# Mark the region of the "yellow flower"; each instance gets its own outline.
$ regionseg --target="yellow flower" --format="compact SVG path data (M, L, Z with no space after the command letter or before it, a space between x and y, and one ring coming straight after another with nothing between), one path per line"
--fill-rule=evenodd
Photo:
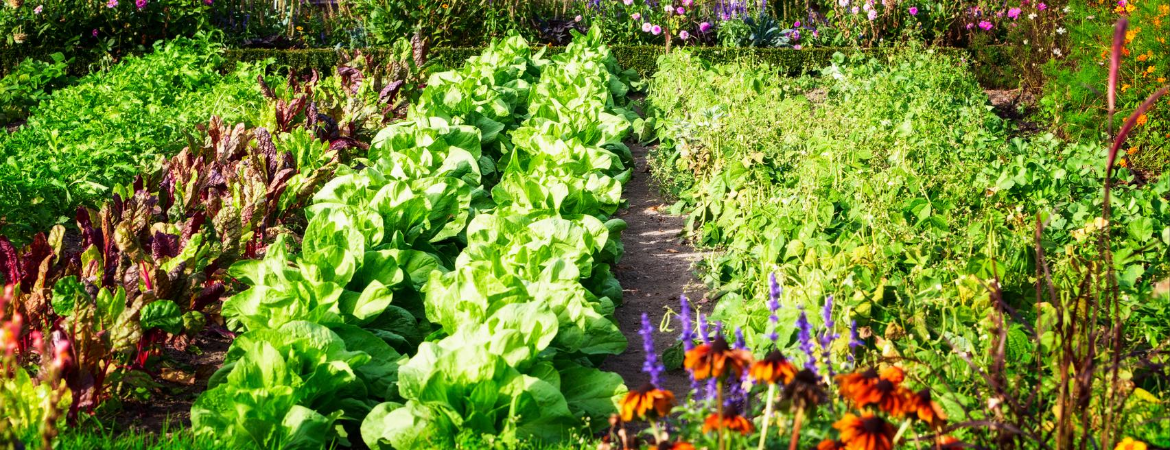
M1138 61L1143 62L1147 61L1149 57L1147 54L1142 54L1144 55L1139 55L1137 58Z
M1159 77L1157 80L1157 81L1159 84L1167 82L1165 77Z
M1130 87L1130 85L1128 84L1123 84L1121 88L1121 89L1123 92L1127 91Z
M1141 114L1137 119L1136 124L1139 126L1145 125L1147 123L1148 119L1147 115L1145 114Z
M1159 12L1162 14L1170 14L1170 5L1160 5L1159 8Z
M1152 66L1152 65L1147 68L1146 72L1151 74L1155 72L1156 70L1155 66Z
M298 31L302 31L304 30L302 26L297 26L296 29Z
M1147 444L1141 441L1135 440L1129 437L1125 437L1115 448L1115 450L1147 450Z

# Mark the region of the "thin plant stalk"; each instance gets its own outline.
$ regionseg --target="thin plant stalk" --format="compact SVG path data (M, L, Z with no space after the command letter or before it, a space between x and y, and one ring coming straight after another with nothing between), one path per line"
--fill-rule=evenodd
M717 428L717 436L718 448L721 450L726 450L723 423L723 381L719 380L717 383L717 395L716 414L718 415Z
M763 450L765 445L766 438L769 425L773 411L773 404L775 400L776 383L770 383L769 385L768 392L766 397L767 401L765 409L764 418L758 446L758 450Z
M802 407L798 407L794 416L792 433L790 441L789 450L796 450L799 442L799 435L801 428L804 414L804 410Z

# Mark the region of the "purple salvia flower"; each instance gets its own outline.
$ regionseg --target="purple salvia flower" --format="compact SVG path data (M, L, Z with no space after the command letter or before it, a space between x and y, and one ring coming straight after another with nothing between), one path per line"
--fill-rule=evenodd
M737 326L735 329L735 333L736 339L733 348L738 349L745 349L747 348L745 339L744 334L742 328Z
M706 400L711 401L715 401L717 398L717 391L718 389L717 380L714 376L707 379L705 392L706 394Z
M779 299L782 293L782 289L776 278L774 273L769 275L770 289L770 293L769 291L770 301L768 305L770 311L774 313L780 308Z
M685 351L690 351L694 346L694 331L692 323L691 310L689 302L685 295L680 295L680 304L681 308L680 319L682 323L682 329L680 337L680 340L682 340Z
M850 352L847 358L850 363L854 362L854 354L856 353L856 349L862 346L864 344L860 341L857 329L857 324L856 320L851 321L850 335L850 339L849 344Z
M705 344L709 343L709 329L706 315L699 313L699 329L700 337L701 341Z
M642 315L641 328L639 332L643 339L644 343L643 348L646 354L643 371L650 375L650 382L656 387L661 387L661 374L665 370L663 366L659 361L654 348L653 337L653 329L648 314L644 312Z
M799 330L798 338L801 351L805 353L807 357L804 367L816 373L816 358L814 354L814 345L812 341L811 325L808 322L806 313L802 310L797 322L797 326Z
M826 299L822 312L822 317L824 325L827 330L832 330L832 319L833 297L832 295L828 295Z

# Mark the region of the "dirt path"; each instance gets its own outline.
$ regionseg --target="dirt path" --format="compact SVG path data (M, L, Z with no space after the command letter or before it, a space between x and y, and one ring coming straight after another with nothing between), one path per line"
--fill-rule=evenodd
M624 194L629 203L628 208L618 212L617 216L627 222L628 228L622 233L625 255L614 271L624 290L624 304L614 312L618 323L630 346L625 353L607 358L601 369L619 373L630 388L637 388L648 381L648 375L641 371L645 355L642 338L639 334L642 312L648 313L655 330L655 347L659 355L676 342L679 330L678 320L672 320L670 333L660 333L656 330L668 308L677 313L679 309L679 294L685 294L696 302L703 297L703 288L693 274L692 263L702 256L679 237L685 222L685 217L668 215L668 207L651 177L646 159L649 149L635 144L630 147L636 160L635 176L624 186ZM683 370L675 370L664 374L664 387L683 397L691 385Z

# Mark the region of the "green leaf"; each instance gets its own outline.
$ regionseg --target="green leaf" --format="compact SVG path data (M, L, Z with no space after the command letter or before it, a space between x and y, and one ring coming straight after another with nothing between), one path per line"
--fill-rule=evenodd
M144 306L140 313L140 324L144 330L148 330L158 328L170 334L177 334L182 330L183 322L183 316L177 304L170 300L158 300Z

